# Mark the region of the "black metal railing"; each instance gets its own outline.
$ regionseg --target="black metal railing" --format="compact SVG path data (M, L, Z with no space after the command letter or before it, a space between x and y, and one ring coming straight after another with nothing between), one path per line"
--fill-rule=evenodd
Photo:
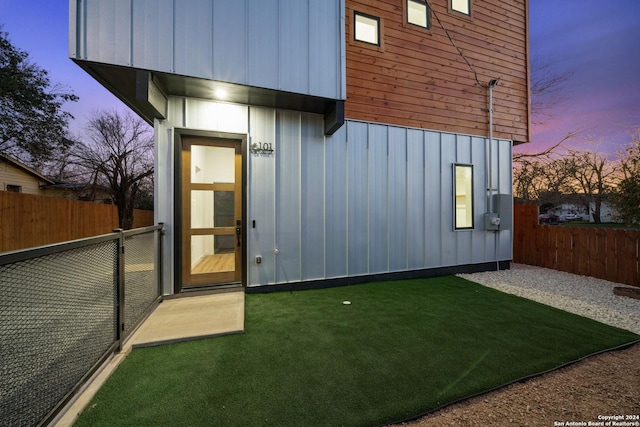
M161 236L164 230L162 225L127 231L117 230L111 234L36 248L0 254L0 426L26 426L41 425L49 422L108 356L120 349L123 343L150 311L161 295Z

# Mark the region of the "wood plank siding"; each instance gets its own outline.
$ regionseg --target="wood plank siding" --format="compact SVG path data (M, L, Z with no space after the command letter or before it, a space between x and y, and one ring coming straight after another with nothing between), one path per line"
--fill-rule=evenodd
M452 44L432 12L430 30L406 23L406 0L346 0L346 52L347 100L345 106L345 117L351 119L483 136L488 134L488 90L477 84L473 72ZM472 0L471 18L449 10L448 0L430 0L430 4L444 26L476 72L480 82L485 85L492 79L501 79L493 91L494 105L494 137L527 143L530 139L528 43L528 25L527 0ZM380 47L354 40L354 11L380 18Z

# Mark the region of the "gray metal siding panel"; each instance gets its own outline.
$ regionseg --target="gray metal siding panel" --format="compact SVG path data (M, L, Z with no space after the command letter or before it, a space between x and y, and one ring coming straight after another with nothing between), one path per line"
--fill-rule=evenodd
M310 76L309 57L310 53L309 46L309 23L310 19L308 1L300 0L279 0L279 61L278 65L279 77L278 87L292 92L309 93L309 80Z
M443 234L447 233L450 229L443 222L442 218L446 211L446 207L441 204L442 180L444 171L442 170L440 133L434 132L425 132L425 137L424 162L425 166L422 178L425 183L425 235L426 255L424 267L437 267L442 266L442 248Z
M87 21L86 30L86 49L87 59L91 61L105 62L120 65L130 65L131 33L131 0L124 0L113 2L105 2L97 0L85 0Z
M484 215L486 211L487 197L486 186L485 147L485 142L484 138L472 137L471 142L471 148L472 152L471 157L474 168L474 223L476 230L484 230ZM472 244L472 263L477 263L484 262L488 259L487 255L485 242L487 239L486 233L474 233Z
M247 0L233 0L235 1L214 2L213 7L213 75L215 79L240 84L246 84L248 63L247 52Z
M301 223L300 218L301 210L300 193L301 195L300 153L301 139L300 114L291 112L276 112L276 145L275 149L276 177L276 246L279 252L276 258L276 282L281 283L301 280Z
M277 1L273 0L262 0L249 3L247 30L248 38L248 83L253 86L269 88L278 88L279 48L279 25Z
M367 151L368 133L366 124L355 122L347 122L347 188L348 200L347 204L348 214L348 275L360 275L368 273L369 226L368 221L368 184L367 161L368 155Z
M301 213L301 250L302 280L321 279L325 277L325 236L327 228L325 228L325 163L324 159L325 142L323 135L324 122L321 116L303 115L301 123L301 186L303 190L301 196L302 200ZM332 229L331 223L328 229Z
M426 247L427 237L426 232L425 209L426 196L425 187L425 152L424 131L413 129L408 129L407 133L406 160L407 192L406 196L407 202L407 214L408 242L407 246L408 260L408 269L415 269L423 268L426 264Z
M211 66L213 60L212 39L212 4L210 0L176 1L175 11L174 40L174 69L177 74L207 78L213 78ZM158 46L159 51L163 48Z
M407 176L408 163L407 154L407 130L403 128L389 128L388 147L388 233L389 271L396 271L406 270L408 266L408 230L414 233L413 224L409 223L407 211L410 204L414 203L407 198L408 183Z
M257 219L257 229L249 229L250 285L303 281L486 262L510 258L511 232L488 233L484 230L483 215L486 209L484 138L351 121L330 138L322 134L322 116L252 108L250 135L252 142L276 141L276 155L251 155L249 162L249 221ZM475 226L472 230L453 230L454 197L453 166L456 162L474 165L474 194ZM500 191L509 191L510 143L500 141L495 158L502 162L499 169ZM255 255L263 255L263 264L258 266L254 263ZM272 254L277 246L280 255Z
M388 126L369 124L367 181L368 201L368 231L369 273L388 272L388 204L387 195L388 189L387 138Z
M275 178L276 174L274 157L268 156L250 155L248 193L248 247L250 251L248 263L250 286L275 283L275 251L276 243L275 216ZM250 108L250 143L275 141L275 111L270 109ZM256 264L255 256L262 256L262 264ZM253 229L253 221L257 223Z
M133 15L132 22L135 29L132 33L133 46L132 53L132 66L139 66L143 68L169 72L173 72L173 0L135 0L133 4Z
M311 1L309 6L310 10L309 31L310 38L308 47L309 57L309 67L308 71L310 85L309 89L311 93L330 98L346 98L346 93L342 92L342 87L346 82L346 66L341 56L345 43L344 39L345 33L341 20L344 15L345 6L343 0L334 2L324 1Z
M348 259L347 242L348 235L347 222L348 217L347 208L347 126L343 126L333 135L325 140L325 183L325 213L326 247L325 251L326 277L331 278L346 276Z
M453 218L453 208L454 204L453 187L453 165L456 161L456 135L450 134L441 134L440 142L441 144L441 155L440 159L441 175L441 188L439 200L439 207L441 214L440 221L442 233L441 249L441 266L456 265L457 244L456 246L456 233L451 233L454 229Z

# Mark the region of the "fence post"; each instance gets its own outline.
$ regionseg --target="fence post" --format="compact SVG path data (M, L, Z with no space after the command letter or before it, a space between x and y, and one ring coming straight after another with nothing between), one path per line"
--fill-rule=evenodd
M117 344L116 352L120 352L122 349L124 331L125 311L124 309L125 301L124 289L125 285L125 266L124 251L125 247L124 232L123 228L117 228L112 231L117 234L118 242L117 267L116 271L117 279L117 323L117 330L116 334Z
M164 237L166 234L166 232L163 221L157 224L161 227L158 233L158 296L161 296L163 293L162 288L163 290L163 277L164 279L163 270L163 243Z

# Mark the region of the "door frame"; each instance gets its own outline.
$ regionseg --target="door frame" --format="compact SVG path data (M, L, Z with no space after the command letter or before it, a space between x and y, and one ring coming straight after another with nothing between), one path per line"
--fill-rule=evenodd
M183 128L174 128L174 160L174 181L173 185L174 191L174 224L173 229L175 237L173 242L174 250L174 290L175 294L185 291L199 290L223 285L194 285L183 288L182 278L183 268L182 261L183 257L182 230L183 217L182 212L183 181L182 176L182 136L187 136L217 139L235 140L239 142L242 159L242 169L241 173L242 181L242 210L241 256L241 287L247 287L247 241L247 201L248 193L247 170L248 160L247 145L248 135L242 134L208 131L201 131Z

